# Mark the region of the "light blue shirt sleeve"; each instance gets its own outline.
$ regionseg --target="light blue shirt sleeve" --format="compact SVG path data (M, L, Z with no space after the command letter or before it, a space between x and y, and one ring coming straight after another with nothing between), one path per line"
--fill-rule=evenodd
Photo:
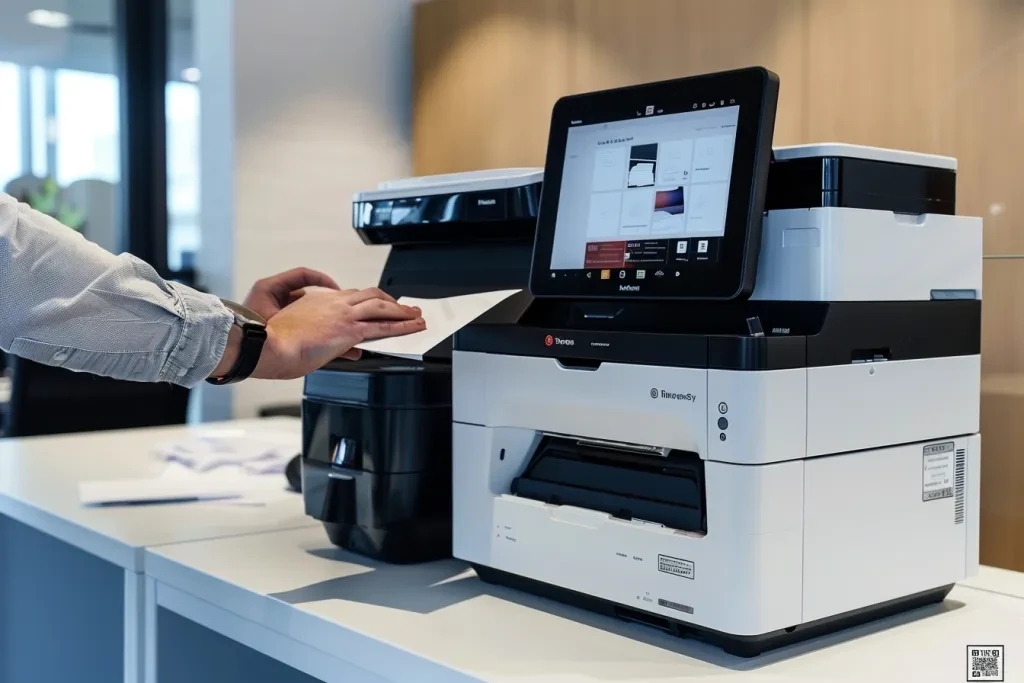
M53 219L0 192L0 349L40 363L124 380L173 383L191 388L209 376L222 358L234 317L218 298L161 278L151 266L128 254L115 256Z

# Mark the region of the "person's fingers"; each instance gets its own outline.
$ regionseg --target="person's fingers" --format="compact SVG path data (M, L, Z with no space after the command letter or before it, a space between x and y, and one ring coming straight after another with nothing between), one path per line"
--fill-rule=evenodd
M300 267L279 274L266 279L265 281L272 290L282 294L292 292L307 287L321 287L333 290L340 290L339 286L331 277L321 272L307 268Z
M309 294L313 294L325 292L329 292L335 295L344 295L348 292L353 292L357 290L347 290L341 291L319 286L307 286L289 292L290 302L293 303L296 301Z
M395 299L378 288L373 287L364 289L343 292L346 298L346 302L353 306L371 300L377 299L392 303L396 303Z
M405 320L419 317L421 313L418 308L405 306L380 299L369 299L352 307L353 316L356 321L383 320Z
M426 329L426 323L421 317L411 320L384 320L364 321L357 324L363 340L380 339L408 335Z
M362 355L362 351L359 349L353 348L341 354L340 358L354 361L360 359Z

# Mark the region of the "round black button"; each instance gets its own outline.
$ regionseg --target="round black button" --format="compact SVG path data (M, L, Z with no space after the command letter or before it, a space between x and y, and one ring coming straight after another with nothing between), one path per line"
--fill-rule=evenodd
M724 417L720 417L718 420L718 425L719 429L724 430L728 428L728 420Z
M719 434L720 441L725 441L726 439L727 438L725 433L723 432Z

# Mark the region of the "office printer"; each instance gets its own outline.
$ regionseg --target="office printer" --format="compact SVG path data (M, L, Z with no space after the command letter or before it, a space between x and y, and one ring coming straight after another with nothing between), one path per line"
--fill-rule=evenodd
M358 362L339 360L308 376L304 386L302 484L306 514L322 521L333 544L389 562L416 562L451 556L451 339L447 340L416 361L365 353ZM436 298L526 286L542 177L540 169L508 169L417 178L382 184L377 190L356 194L353 204L353 226L365 243L391 247L378 286L391 295Z
M517 296L457 333L453 357L454 475L454 556L472 563L481 578L714 644L744 657L892 613L943 600L955 582L976 573L979 550L979 425L982 220L955 215L956 161L951 158L838 144L777 148L769 161L772 116L771 77L754 70L746 93L735 73L568 99L555 109L529 294Z

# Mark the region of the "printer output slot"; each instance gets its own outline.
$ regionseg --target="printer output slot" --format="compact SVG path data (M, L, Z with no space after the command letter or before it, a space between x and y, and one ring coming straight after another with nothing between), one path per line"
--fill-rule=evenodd
M856 349L851 352L851 363L879 362L891 360L892 354L891 349L887 347L867 349Z
M555 360L560 366L566 369L574 370L593 371L598 369L601 365L602 361L598 360L579 358L572 359L566 358L559 358Z
M705 483L703 462L696 453L672 450L648 454L611 445L602 445L566 437L544 436L522 474L512 482L512 494L556 505L566 505L600 511L627 520L636 519L684 531L706 533Z

